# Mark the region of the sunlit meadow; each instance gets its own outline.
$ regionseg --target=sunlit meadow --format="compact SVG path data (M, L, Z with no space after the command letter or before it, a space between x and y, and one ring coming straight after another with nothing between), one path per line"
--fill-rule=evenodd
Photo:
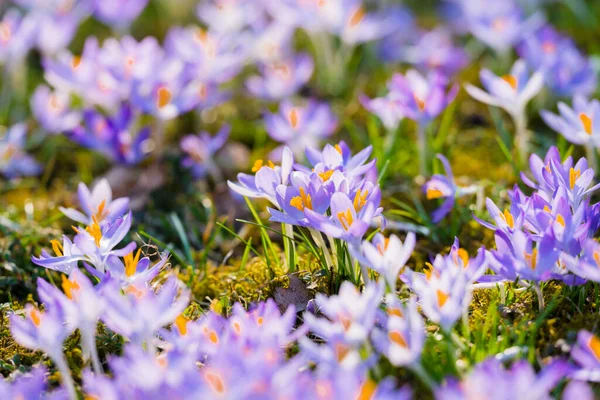
M600 103L597 99L600 64L600 2L589 0L436 0L0 0L0 381L0 399L311 399L370 400L399 399L591 399L600 397L600 221L599 183Z

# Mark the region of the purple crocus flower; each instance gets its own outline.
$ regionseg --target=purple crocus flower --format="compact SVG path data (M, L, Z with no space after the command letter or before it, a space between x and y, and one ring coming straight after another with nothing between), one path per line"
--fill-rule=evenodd
M539 242L534 242L531 237L522 231L516 231L509 237L504 231L497 230L495 235L496 241L496 250L491 251L490 266L499 276L508 281L514 281L518 278L528 280L535 282L546 281L555 277L559 253L556 247L556 240L551 233L546 233Z
M451 77L465 67L469 59L465 50L461 47L455 46L451 37L450 32L443 28L422 33L413 44L387 50L388 54L392 52L398 53L393 56L394 60L408 63L415 66L422 71L433 70L440 70L446 77Z
M331 216L327 217L310 209L305 209L305 214L311 226L331 237L341 239L353 245L359 246L362 239L369 227L372 220L381 214L381 209L379 206L381 198L381 193L378 188L374 188L371 192L365 191L364 197L359 193L355 196L353 201L347 194L340 192L332 193L330 204Z
M0 65L4 65L11 70L22 64L22 63L29 51L33 46L35 27L31 20L25 19L17 9L11 8L4 15L0 23Z
M500 53L504 53L521 41L523 37L536 29L543 24L544 20L543 16L539 12L526 19L524 17L522 11L516 2L512 0L497 2L485 3L475 0L460 0L459 2L469 30L475 37L485 44L491 47L496 51Z
M337 1L328 1L318 4L317 16L322 27L327 31L339 36L342 41L346 44L352 46L362 43L379 39L392 33L398 29L398 25L406 20L403 8L389 7L385 10L368 13L360 0L339 0Z
M70 108L70 96L66 93L57 91L53 91L45 85L39 85L36 89L31 98L31 109L34 116L44 130L50 133L56 134L72 130L79 125L81 118L81 114Z
M573 40L560 34L552 26L545 26L527 37L518 51L531 67L544 73L545 81L551 90L559 96L590 95L595 91L597 79L596 75L589 59L584 56L576 47Z
M337 145L326 144L321 151L311 147L307 147L305 151L306 157L313 168L317 171L322 167L322 172L338 170L342 172L347 178L353 179L364 175L375 167L376 160L367 161L371 154L373 149L371 145L365 148L353 156L351 149L344 141L340 141ZM302 166L296 165L296 167L299 171L303 171L308 174L311 170Z
M73 330L64 323L66 315L62 307L59 302L53 301L46 304L46 311L42 311L30 304L26 305L24 311L25 319L18 315L14 314L9 316L11 334L17 343L26 348L33 350L42 350L50 357L60 372L63 383L66 386L70 399L77 399L77 396L67 362L63 353L62 344L67 337Z
M230 80L237 75L244 65L246 58L246 50L240 45L240 41L233 36L205 30L195 27L185 28L175 27L170 30L167 36L165 47L169 54L185 62L189 73L195 79L205 82L213 82L222 83Z
M47 1L45 0L19 0L15 2L28 11L25 20L34 27L33 37L35 46L45 55L54 55L68 46L74 36L81 21L88 15L89 9L87 1L74 2L70 0Z
M569 142L590 147L600 147L600 101L593 99L590 102L580 95L573 98L573 109L562 102L558 102L559 115L546 111L541 111L541 115L547 125L565 137Z
M281 166L275 166L272 162L268 162L265 166L263 160L257 160L254 164L252 170L255 174L254 176L249 174L239 173L237 177L239 183L235 183L230 181L227 182L230 189L243 196L253 198L265 198L273 204L277 206L276 189L279 185L287 185L293 166L293 154L291 150L286 148L283 152Z
M360 102L369 112L377 116L382 122L385 127L388 131L395 131L398 127L400 122L404 117L403 109L400 104L400 103L392 99L390 94L385 96L371 99L363 95L360 96Z
M486 104L503 108L516 121L523 117L527 103L542 89L544 82L542 73L538 71L530 75L526 63L522 60L517 60L513 65L509 74L502 76L497 76L487 69L480 70L480 78L483 86L486 92L468 83L465 88L470 95L477 100Z
M390 91L389 95L390 99L399 103L403 112L404 116L417 122L421 125L425 125L440 114L455 98L458 88L454 86L446 93L447 80L440 72L434 71L431 72L425 77L415 70L409 70L405 75L399 74L395 74L388 85Z
M306 215L307 210L311 210L321 215L325 214L330 205L330 198L331 194L320 179L317 174L307 176L300 172L296 171L291 174L291 186L281 185L277 186L276 191L276 198L278 207L281 211L271 208L267 208L271 216L270 219L272 221L302 226L312 226Z
M123 100L129 99L132 89L133 83L146 80L150 78L154 72L153 68L157 62L164 59L164 52L156 38L152 37L146 37L139 42L130 36L125 36L120 39L110 38L106 39L98 50L96 58L98 66L119 82L119 92Z
M85 147L97 150L116 163L130 165L138 164L148 156L148 142L150 138L150 127L142 128L137 134L133 132L133 123L135 118L132 106L127 103L123 103L119 111L113 117L107 117L93 109L84 110L83 116L84 126L80 126L68 133L69 138Z
M472 296L473 285L472 281L478 276L479 272L474 273L461 265L465 261L460 257L449 256L445 257L438 255L434 261L424 273L415 273L410 270L407 274L408 286L418 295L418 301L426 317L432 321L439 324L443 330L449 332L457 321L468 309ZM483 265L479 262L479 266L483 269Z
M328 296L317 294L316 299L320 312L327 318L319 318L309 313L304 314L305 322L313 333L319 337L328 341L325 346L336 346L330 342L335 341L347 350L351 348L356 349L363 345L368 339L374 326L378 308L383 294L383 285L372 283L366 286L363 293L360 293L352 283L345 281L341 286L337 296Z
M571 356L577 365L577 369L571 374L572 379L594 382L600 382L600 339L592 333L586 330L582 330L578 332L576 344L573 347L571 351Z
M43 170L34 158L27 154L24 149L26 140L27 130L25 123L20 123L8 128L4 135L0 140L0 171L5 177L10 179L22 176L32 176L37 175Z
M424 346L425 338L425 328L423 320L417 309L417 304L414 298L403 304L399 300L395 294L388 294L386 297L386 305L387 321L383 329L376 329L373 333L373 341L377 349L388 358L393 365L398 366L410 366L418 363Z
M114 255L109 256L107 260L107 273L103 275L97 271L88 270L94 275L102 281L111 280L118 280L124 289L131 286L140 287L149 287L150 283L163 269L169 259L167 254L162 254L157 262L153 264L149 257L142 257L140 260L141 249L138 249L134 256L134 251L122 257L123 261L118 257Z
M454 181L452 170L448 161L443 155L438 154L437 156L441 161L444 167L446 174L444 175L439 174L433 175L429 181L427 181L423 187L427 199L429 200L442 198L444 200L440 207L432 213L432 222L437 223L443 219L446 215L450 213L454 206L457 194L459 190Z
M365 240L362 244L362 254L356 255L357 259L368 267L374 270L383 276L389 288L394 290L396 287L398 276L413 252L416 241L416 237L414 232L408 233L403 243L396 235L392 235L388 238L384 237L382 233L377 233L373 238L371 242Z
M174 58L166 58L160 62L159 72L140 82L134 82L132 97L132 103L144 112L152 115L162 120L169 120L195 108L205 101L212 101L211 94L205 85L187 79L184 61Z
M281 100L294 94L304 85L309 81L313 73L314 65L312 60L308 54L300 54L292 58L273 63L263 64L260 67L261 76L255 75L250 77L246 82L246 86L249 92L256 97L266 100L273 101Z
M56 256L52 256L43 249L40 257L32 256L32 261L36 264L54 270L69 274L79 260L90 264L102 274L106 271L108 258L113 255L118 256L124 256L132 252L137 247L134 241L119 249L115 249L128 233L131 226L131 212L125 215L116 219L113 223L100 225L97 220L86 229L77 229L77 234L72 243L66 239L62 246L57 242L52 243Z
M68 279L63 275L62 280L63 294L59 289L38 277L38 292L40 297L44 303L59 303L63 309L65 314L65 322L69 330L80 329L84 359L91 357L94 369L96 373L101 373L102 371L96 348L96 330L99 318L102 314L105 306L103 297L97 292L94 286L86 276L79 269L75 268Z
M266 4L259 0L208 0L199 4L196 10L197 17L212 29L226 33L238 33L246 28L254 26L264 18L264 8Z
M290 100L285 100L281 102L278 113L266 113L264 119L267 132L271 138L283 144L272 152L272 158L276 160L281 158L281 153L285 145L289 147L296 157L302 157L307 147L318 147L320 141L332 135L336 128L338 122L331 109L327 103L321 103L314 100L309 100L307 104L303 106L295 106Z
M570 271L574 274L582 278L596 282L600 282L600 244L592 239L586 239L583 244L583 253L580 257L576 257L570 254L563 254L561 258L568 269Z
M60 211L69 218L84 225L93 225L94 219L100 223L111 223L128 212L129 204L129 198L124 197L122 198L113 199L111 187L106 179L100 179L94 186L91 191L83 182L78 185L78 199L82 212L72 208L67 208L59 207Z
M152 341L159 329L173 322L182 313L189 303L189 292L181 282L176 277L169 277L156 294L149 288L130 285L125 290L125 295L121 291L121 285L109 282L105 285L102 293L106 301L106 308L102 320L110 329L124 336L132 342L141 346L144 342L149 346L153 346Z
M190 168L194 177L197 179L205 178L207 174L212 176L215 181L221 180L221 173L214 159L215 153L219 151L225 144L229 136L231 129L229 125L224 125L214 138L207 132L203 132L198 135L187 135L180 141L180 147L186 155L181 164L186 168Z
M524 398L537 399L551 398L550 393L570 369L569 365L560 359L546 366L537 374L531 364L526 360L515 361L510 368L505 368L500 360L496 358L490 358L475 366L474 370L460 382L450 381L435 391L436 399L445 400L464 398L490 398L489 388L494 387L493 398L498 399Z
M93 8L94 16L102 22L120 30L124 30L139 16L146 6L149 0L93 0Z
M562 394L562 399L566 400L594 399L594 392L591 387L591 386L584 382L576 380L573 380L567 384Z
M570 155L562 162L557 148L552 146L547 153L543 161L539 156L533 154L529 157L531 173L534 179L532 180L522 173L521 178L525 184L537 190L547 200L551 199L559 187L565 188L571 205L575 209L596 190L600 188L600 184L591 186L594 177L594 173L593 169L588 167L587 159L583 158L579 159L576 164Z
M8 380L0 379L0 397L6 399L40 399L47 396L47 382L46 378L47 372L46 368L42 366L35 366L29 372L19 375L10 382Z

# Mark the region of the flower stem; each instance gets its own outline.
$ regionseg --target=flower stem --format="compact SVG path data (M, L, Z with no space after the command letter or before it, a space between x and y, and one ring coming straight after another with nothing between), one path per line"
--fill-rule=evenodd
M538 298L539 312L541 313L544 311L545 305L542 291L540 286L537 282L533 284L533 287L536 293Z
M334 267L335 265L332 260L331 256L322 236L320 232L313 229L309 229L310 232L313 239L318 247L322 249L327 265L327 269Z
M427 138L424 126L420 123L417 123L417 135L419 158L419 172L421 176L427 176Z
M72 400L77 400L78 398L77 394L71 374L66 360L62 352L54 358L54 362L60 373L63 384L67 390L69 398Z
M522 167L526 165L530 149L531 136L530 132L527 128L527 119L524 113L522 112L514 116L513 117L516 132L515 133L515 144L517 151L519 155L519 159Z
M593 169L593 170L596 175L597 171L597 152L595 147L593 143L589 142L586 146L586 157L588 161L588 166Z
M424 369L420 363L416 363L410 367L411 371L415 373L426 386L433 392L437 386L436 382L435 381L428 372Z

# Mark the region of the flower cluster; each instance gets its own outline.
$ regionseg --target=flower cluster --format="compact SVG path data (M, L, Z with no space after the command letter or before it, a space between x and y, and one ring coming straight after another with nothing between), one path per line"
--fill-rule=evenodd
M557 148L552 147L543 159L536 155L530 157L531 178L522 173L523 182L535 190L531 196L526 196L517 186L509 193L510 203L503 211L489 198L486 203L489 214L493 219L493 223L479 220L483 225L495 231L496 249L491 251L490 266L497 275L488 277L493 280L516 281L529 281L535 284L552 279L558 279L570 284L580 284L587 279L595 280L599 276L594 272L598 267L595 254L598 245L592 239L599 226L598 204L590 201L591 195L600 185L591 186L595 171L588 167L587 159L582 158L575 163L571 156L562 162Z

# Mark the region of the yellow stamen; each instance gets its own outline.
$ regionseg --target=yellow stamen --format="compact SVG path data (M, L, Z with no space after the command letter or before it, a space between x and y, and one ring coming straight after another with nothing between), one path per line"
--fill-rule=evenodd
M468 268L467 267L469 263L469 257L468 253L465 249L461 248L459 248L456 253L455 256L454 262L458 265L458 260L459 258L462 262L464 268Z
M353 205L356 211L359 211L366 203L366 199L368 195L368 190L365 190L364 193L361 193L361 189L358 189L353 202Z
M36 327L39 327L41 322L41 314L37 308L34 308L30 310L29 315L33 323Z
M427 189L426 194L426 198L429 200L440 198L445 196L444 195L443 192L442 193L439 189L431 188L431 187Z
M565 221L562 215L560 214L559 213L556 217L556 222L560 224L561 226L565 227Z
M132 284L132 285L127 286L124 290L125 293L127 294L131 294L137 297L138 298L142 298L144 295L144 291L143 291Z
M58 98L55 94L54 94L50 96L49 101L49 105L51 109L55 110L59 110L60 108L60 104Z
M572 168L570 168L569 175L569 179L570 187L571 191L574 187L581 174L580 170L575 170Z
M137 252L134 258L133 253L133 251L125 256L124 255L125 269L125 273L127 277L131 277L132 276L136 273L136 269L139 261L141 252L141 247Z
M517 90L518 82L517 78L515 76L511 75L505 75L501 77L504 81L508 83L513 90Z
M400 332L394 331L388 333L388 338L394 343L402 347L407 348L407 343L403 336Z
M536 270L535 269L537 265L537 257L538 251L537 249L533 249L531 254L529 254L525 253L525 260L526 262L532 270Z
M99 205L97 209L97 211L95 215L99 221L102 221L106 216L108 212L109 211L105 209L106 203L106 199L104 199Z
M57 240L52 240L51 243L53 250L56 255L60 257L64 255L64 250L62 244Z
M424 111L426 105L424 100L419 97L415 94L413 96L416 103L420 111Z
M382 256L387 249L389 244L390 239L388 238L384 238L383 248L380 243L379 245L378 243L377 248L378 250Z
M291 199L289 204L293 207L294 207L300 211L303 211L304 209L304 205L300 196L296 196Z
M432 264L428 262L425 263L425 267L423 270L427 280L431 280L432 274L434 272L434 268Z
M583 125L585 132L589 135L593 134L592 133L592 119L585 113L579 113L579 118Z
M348 209L344 212L339 212L337 213L337 217L345 230L348 231L350 227L353 223L354 222L352 213L350 209Z
M6 23L0 23L0 40L5 43L6 43L11 39L12 35L11 29L10 26Z
M593 256L594 259L598 267L599 266L600 268L600 253L598 251L594 251Z
M100 242L102 238L102 232L98 222L98 220L94 214L92 217L93 223L85 229L94 238L96 246L100 247Z
M600 338L599 338L593 334L588 343L588 346L592 351L596 359L600 360Z
M556 50L556 45L553 43L549 41L547 41L543 43L542 48L545 53L554 53Z
M444 306L447 301L449 297L449 295L439 289L436 291L437 297L438 306L441 308Z
M388 308L387 310L387 314L390 316L394 316L396 317L403 318L404 316L401 310L397 308Z
M263 160L261 159L259 159L255 161L251 170L254 174L255 173L262 168L263 164Z
M174 323L177 327L181 335L183 336L187 335L187 325L189 321L183 314L181 314L175 319Z
M62 275L62 287L65 294L69 299L73 299L73 291L80 289L80 287L76 281L72 281L68 279L65 275Z
M219 338L217 334L214 330L208 330L207 332L207 336L210 342L211 342L214 344L218 344L219 340Z
M157 92L157 104L158 108L163 108L169 104L171 100L172 96L171 92L168 88L164 87L160 87Z
M74 56L72 59L71 63L72 69L76 69L80 66L82 59L82 57L80 56Z
M377 384L373 381L371 379L367 379L361 386L358 395L356 396L356 400L369 400L373 399L375 392L377 388Z
M334 170L330 170L328 171L327 171L319 173L318 174L324 182L330 179L332 175L334 172Z
M504 30L506 26L507 23L505 18L496 18L492 23L492 27L495 31L500 32Z
M213 390L214 391L220 394L224 393L226 389L225 384L222 378L218 373L210 371L205 372L205 377L209 385Z
M349 27L354 27L358 25L364 18L366 13L364 9L361 5L356 11L354 11L350 18L349 23Z
M337 344L335 347L336 359L337 357L338 362L341 362L350 351L350 348L342 344Z
M290 123L290 125L294 128L296 128L298 124L299 120L298 112L296 108L292 108L289 112L288 115L288 119Z
M543 211L549 213L551 213L551 209L546 205L545 204Z
M338 143L337 145L336 143L335 148L338 152L340 154L342 154L343 153L340 145Z
M506 222L508 226L512 229L514 228L514 218L508 209L505 209L503 213L504 214L501 214L502 219Z

